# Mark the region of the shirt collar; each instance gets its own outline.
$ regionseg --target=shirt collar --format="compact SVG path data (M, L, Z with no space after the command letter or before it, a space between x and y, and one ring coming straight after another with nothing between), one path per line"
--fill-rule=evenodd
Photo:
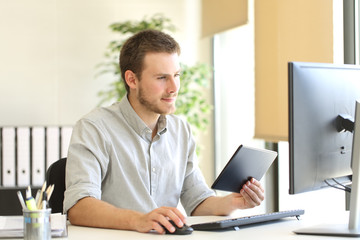
M124 96L120 102L120 110L128 123L134 130L137 134L143 137L143 138L152 133L151 129L147 127L147 126L141 118L140 118L132 107L129 101L127 96ZM158 130L157 134L160 135L164 134L167 130L167 119L165 115L160 115L160 116L157 123Z

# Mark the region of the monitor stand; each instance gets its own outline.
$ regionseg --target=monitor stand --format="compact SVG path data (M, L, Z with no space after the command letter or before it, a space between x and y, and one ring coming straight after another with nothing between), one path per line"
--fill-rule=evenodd
M298 234L315 235L347 237L360 237L360 183L360 175L359 177L360 169L360 102L356 101L355 120L355 125L353 135L352 158L352 185L350 197L350 211L349 220L348 224L334 225L322 225L314 227L308 228L304 228L294 231L294 232Z

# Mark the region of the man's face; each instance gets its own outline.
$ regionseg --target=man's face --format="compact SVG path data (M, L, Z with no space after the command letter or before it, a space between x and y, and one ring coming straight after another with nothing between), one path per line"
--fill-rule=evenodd
M139 82L138 80L137 98L144 110L159 114L171 114L176 110L175 105L176 98L180 87L180 67L178 54L160 53L149 53L145 55L143 71Z

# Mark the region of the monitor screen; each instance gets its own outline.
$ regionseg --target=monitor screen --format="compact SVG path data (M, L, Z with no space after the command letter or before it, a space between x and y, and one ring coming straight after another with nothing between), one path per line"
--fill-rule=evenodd
M347 130L339 129L339 115L350 123L354 121L355 107L356 100L360 98L360 67L353 65L345 65L314 63L290 62L288 67L289 79L289 142L290 164L290 186L289 193L293 194L317 190L328 186L327 182L333 184L333 180L338 181L343 183L349 181L349 177L352 173L351 166L351 157L353 134L351 128Z

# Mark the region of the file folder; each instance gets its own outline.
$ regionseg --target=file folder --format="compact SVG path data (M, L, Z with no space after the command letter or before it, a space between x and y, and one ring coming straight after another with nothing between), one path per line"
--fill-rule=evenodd
M30 185L30 128L28 127L18 127L17 130L17 182L17 186L26 186Z
M67 157L68 151L69 146L72 133L72 127L70 126L65 126L61 128L61 158Z
M57 126L51 126L46 128L46 169L53 163L58 160L60 159L60 128Z
M32 186L36 186L40 187L43 185L45 178L45 128L43 127L33 127L32 130L32 171L31 175L32 181Z
M2 157L3 155L2 164L2 175L3 177L2 186L7 187L14 187L16 183L15 178L15 151L16 153L15 146L15 128L13 127L5 127L3 128L2 129Z

